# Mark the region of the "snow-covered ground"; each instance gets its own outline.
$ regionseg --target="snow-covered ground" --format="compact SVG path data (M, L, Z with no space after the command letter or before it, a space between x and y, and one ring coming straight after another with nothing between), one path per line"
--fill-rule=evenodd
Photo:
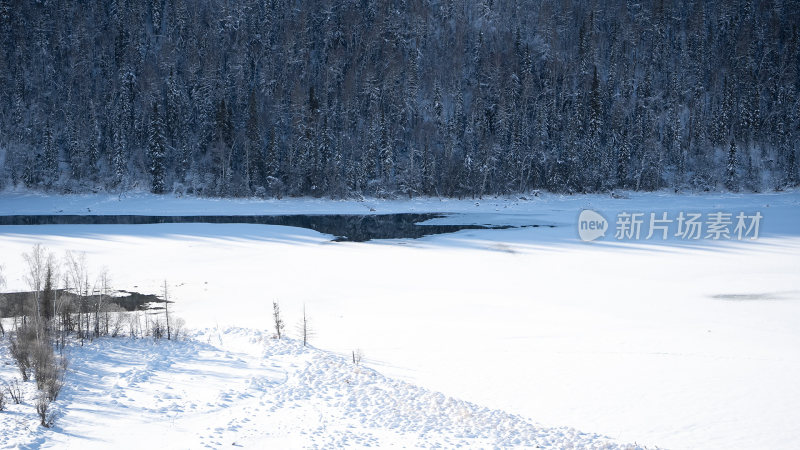
M344 201L302 199L262 201L104 195L52 197L29 194L0 195L0 214L229 214L451 212L457 215L435 221L523 225L546 224L556 227L474 230L410 240L339 243L311 230L276 226L184 224L91 226L0 226L0 263L5 264L10 289L24 289L22 254L38 241L57 253L67 250L85 251L94 272L107 265L117 288L157 294L166 278L177 312L193 328L266 330L269 326L272 300L279 300L292 332L304 304L316 330L315 347L345 355L358 348L365 354L364 371L386 386L399 384L365 368L425 389L513 414L524 431L532 419L546 427L570 427L628 442L675 448L792 448L800 439L800 384L800 204L800 191L782 193L678 195L664 193L628 194L625 199L598 195L456 200L435 199ZM762 214L758 240L657 239L617 242L612 233L592 244L578 240L577 215L585 208L596 210L612 222L619 212L668 213L672 219L680 212ZM292 425L292 409L233 429L227 422L254 415L237 412L238 399L224 413L206 415L207 419L175 419L175 434L208 420L204 443L243 441ZM229 365L232 372L272 382L282 373L304 374L307 369L287 370L287 365L335 358L329 354L286 349L301 356L260 365L211 339L208 348L196 343L177 344L175 360L199 370L203 364L192 362L191 352L217 352L217 362L228 352L246 362ZM448 448L470 433L441 423L437 432L424 438L395 422L378 433L358 425L349 444L366 445L371 437L386 443L417 445L429 438ZM320 396L318 417L333 417L327 423L309 422L297 443L323 446L351 435L337 417L350 417L352 410ZM91 425L67 414L62 422L64 442L81 439ZM168 408L170 399L162 397L163 405L140 403L127 409L105 400L104 406L135 422L137 408ZM487 433L488 425L476 445L504 445L512 442ZM160 377L187 377L195 370L170 370L157 361ZM257 394L242 400L243 407L271 409ZM113 372L132 369L106 362L108 381L127 377ZM544 428L530 431L552 439L571 434ZM372 410L420 407L409 398L397 406L377 405ZM573 437L580 446L604 441L591 435ZM353 367L342 367L325 376L346 377ZM108 344L122 352L125 345L146 345L124 341ZM76 391L67 400L90 403ZM320 426L342 433L313 434Z
M68 382L58 403L60 416L52 430L39 427L30 399L23 405L10 405L9 412L0 415L0 442L5 446L68 448L215 448L223 447L274 448L393 447L501 447L516 446L552 448L629 448L603 437L566 428L546 428L518 416L486 408L382 376L378 372L331 353L303 347L300 341L271 339L271 334L245 329L204 330L181 342L105 338L71 350L71 369Z

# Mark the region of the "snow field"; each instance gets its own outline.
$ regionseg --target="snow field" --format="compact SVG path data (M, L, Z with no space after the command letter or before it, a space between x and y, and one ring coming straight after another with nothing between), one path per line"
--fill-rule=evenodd
M60 256L66 250L86 251L92 273L108 265L114 287L155 294L167 278L175 311L191 328L269 328L272 300L279 300L290 336L305 304L317 335L312 344L345 357L358 347L365 352L365 365L397 380L539 422L549 428L570 427L601 434L618 441L677 448L793 448L799 439L800 355L800 197L798 192L771 194L716 194L684 196L661 193L630 194L628 198L544 195L526 200L518 199L335 202L306 199L261 202L141 197L74 196L61 199L33 196L0 198L0 213L92 210L99 213L223 213L452 211L463 215L437 220L501 224L551 223L557 228L524 228L504 230L470 230L420 239L333 244L327 236L299 228L235 225L49 226L0 228L0 254L12 289L24 287L20 255L39 241ZM612 238L589 244L578 241L575 222L582 207L597 210L611 220L618 211L762 212L764 219L758 241L656 241L616 242Z
M249 448L414 447L449 448L503 447L514 446L550 448L634 448L597 435L582 433L569 428L547 428L511 414L482 407L386 377L373 370L333 354L301 345L297 340L273 340L270 333L250 329L230 328L197 331L187 340L177 342L151 339L105 338L70 348L71 369L63 392L57 403L61 415L53 429L40 428L30 400L1 415L3 426L0 434L4 447L94 448L154 446L160 448L215 448L232 446ZM12 377L14 368L5 366L1 372L4 378Z

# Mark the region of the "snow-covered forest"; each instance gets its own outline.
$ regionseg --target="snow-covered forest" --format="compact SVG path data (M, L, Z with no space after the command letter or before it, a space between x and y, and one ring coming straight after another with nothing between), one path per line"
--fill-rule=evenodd
M324 0L294 1L219 0L85 1L43 0L31 2L0 1L0 188L31 188L60 193L138 189L212 196L368 196L417 195L472 196L540 189L564 192L670 188L698 190L778 189L798 183L797 155L800 139L800 1L618 1Z

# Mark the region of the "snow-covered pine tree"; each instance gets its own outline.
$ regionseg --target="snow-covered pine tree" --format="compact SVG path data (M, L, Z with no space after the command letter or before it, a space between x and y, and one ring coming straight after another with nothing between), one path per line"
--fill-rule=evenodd
M387 124L385 115L382 112L380 124L380 141L379 152L381 172L381 176L384 183L387 187L391 187L394 182L394 177L395 159L394 148L388 124Z
M124 135L119 128L115 128L113 132L113 141L114 149L113 147L112 166L113 186L116 187L122 185L124 179L127 171L126 148L125 138Z
M158 103L154 101L150 121L148 147L148 166L151 179L151 192L158 194L163 193L165 189L166 175L165 159L166 151L165 147L164 126L163 119L159 113L158 108Z
M43 154L44 160L43 181L46 187L51 187L58 181L59 173L58 151L54 143L52 128L48 119L45 126L43 138Z
M250 191L255 192L258 187L264 188L266 181L265 165L263 159L262 145L261 141L258 111L256 100L255 92L251 90L248 100L248 115L246 127L246 147L245 151L248 171L247 177Z
M727 157L726 176L725 186L730 191L738 191L739 187L737 168L737 149L735 141L731 139Z

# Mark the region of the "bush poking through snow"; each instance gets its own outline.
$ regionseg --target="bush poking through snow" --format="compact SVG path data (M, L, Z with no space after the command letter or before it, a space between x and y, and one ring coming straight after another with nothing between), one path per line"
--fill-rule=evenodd
M127 319L125 310L117 305L113 304L108 304L105 311L107 319L106 322L108 333L111 337L118 337L122 332Z
M175 318L172 324L172 339L177 341L184 332L185 324L185 319L179 318Z
M12 382L7 384L5 390L14 403L15 404L20 404L23 400L22 388L18 379L14 379Z
M6 403L5 393L1 390L0 391L0 411L4 411Z
M43 328L36 331L35 325L20 326L10 337L10 352L21 373L23 381L28 381L32 374L35 379L38 389L51 401L55 400L63 386L67 363L66 358L56 356L51 341Z
M128 316L129 324L129 331L131 339L135 339L139 336L144 334L142 332L141 321L141 315L138 310Z
M36 411L40 418L40 423L43 427L48 428L52 427L55 422L56 418L56 414L50 407L51 401L44 393L40 393L36 401Z
M43 344L37 350L37 355L35 365L35 376L38 389L51 401L56 400L64 384L64 380L68 363L65 357L57 357L54 353L51 345Z
M15 362L19 370L22 377L22 381L25 382L29 380L33 369L33 355L36 346L37 336L35 329L31 326L23 325L18 328L15 332L11 334L9 341L9 348L11 355Z

